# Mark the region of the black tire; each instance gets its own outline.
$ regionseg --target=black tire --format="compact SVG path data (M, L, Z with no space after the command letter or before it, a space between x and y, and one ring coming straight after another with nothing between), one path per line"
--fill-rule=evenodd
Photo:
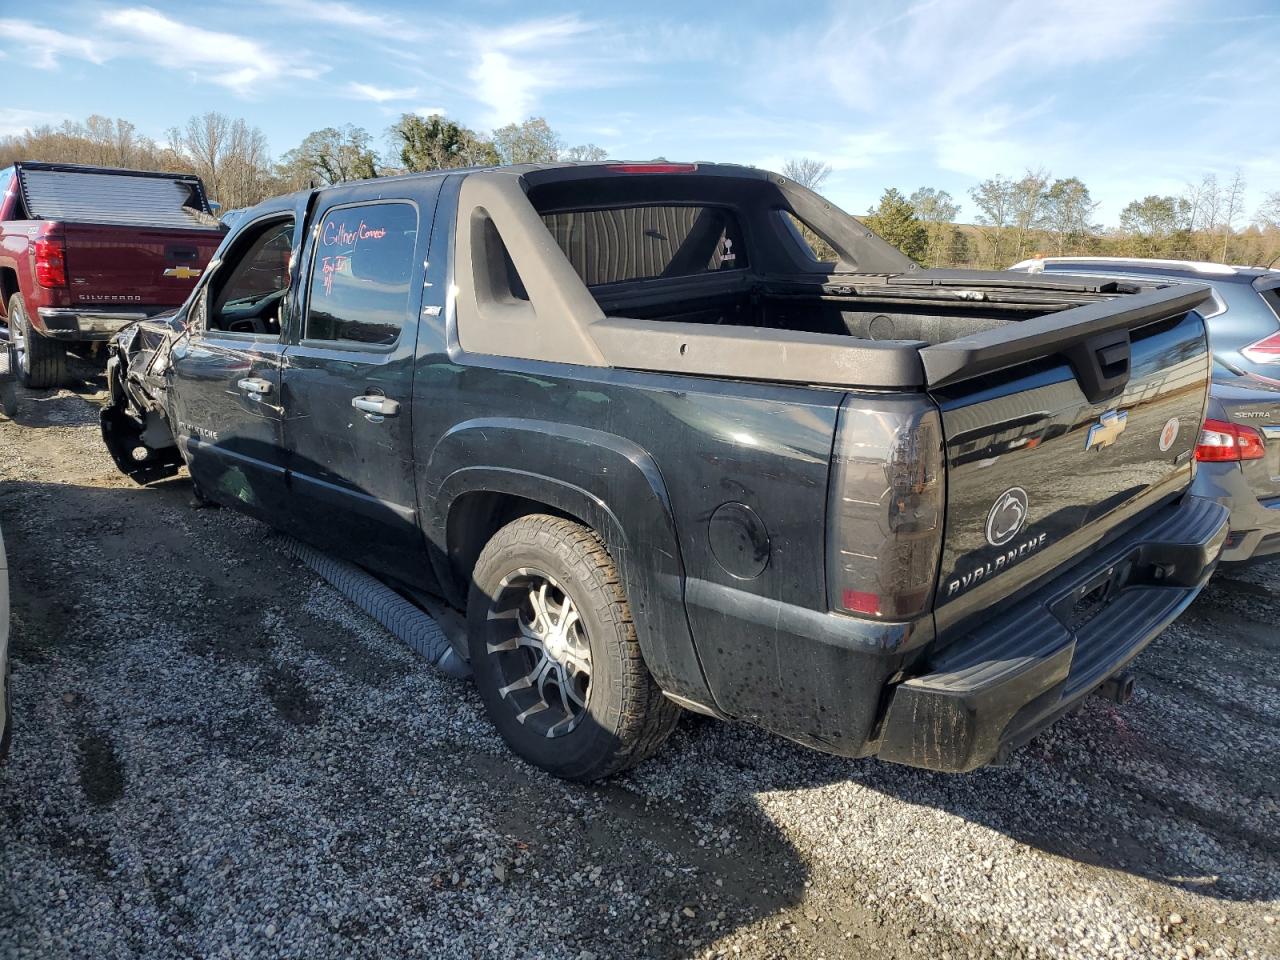
M21 295L16 293L10 300L8 306L9 331L11 339L20 331L23 345L22 351L11 351L11 356L16 361L14 375L22 386L31 389L53 388L63 385L66 379L66 350L63 344L33 331L26 315Z
M644 663L619 573L600 538L591 529L562 518L541 514L521 517L499 530L481 552L474 569L468 603L468 643L475 680L488 715L511 749L530 763L558 777L586 783L622 771L652 756L676 727L682 710L664 696ZM553 735L517 720L519 706L499 693L509 676L501 658L510 655L491 652L490 643L513 629L511 619L491 618L490 614L514 610L505 594L513 577L545 574L576 608L590 653L590 677L579 719L567 732ZM531 663L539 655L529 653Z

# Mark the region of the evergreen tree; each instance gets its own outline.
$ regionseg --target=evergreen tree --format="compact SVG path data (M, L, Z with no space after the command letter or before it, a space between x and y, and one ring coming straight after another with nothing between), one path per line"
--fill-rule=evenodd
M885 190L877 206L869 210L864 222L872 230L883 239L896 247L913 260L921 261L927 256L929 241L928 229L918 218L912 205L896 187Z

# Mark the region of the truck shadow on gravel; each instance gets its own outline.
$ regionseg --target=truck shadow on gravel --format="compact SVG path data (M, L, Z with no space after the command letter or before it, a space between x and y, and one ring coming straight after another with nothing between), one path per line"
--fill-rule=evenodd
M778 827L751 805L708 820L679 800L637 794L618 782L585 787L558 781L513 759L488 725L470 683L445 679L370 622L355 631L342 630L317 607L315 577L286 556L265 526L226 510L193 510L190 482L180 478L143 488L0 481L0 519L9 549L15 628L12 644L15 741L11 763L0 774L0 806L7 820L0 867L21 914L0 904L0 925L19 937L62 924L51 917L104 893L116 902L157 885L137 864L159 871L175 845L232 851L238 876L273 875L272 895L308 905L314 864L325 863L344 918L297 931L312 957L345 956L373 940L400 956L411 940L396 929L425 922L446 937L471 935L456 919L487 903L484 929L538 935L547 956L684 957L709 940L791 911L804 899L808 863ZM147 914L201 936L220 924L227 868L220 853L217 867L189 863L144 907ZM41 884L71 868L90 885L64 902ZM278 813L270 802L246 821L239 799L257 788L288 799ZM423 715L443 717L462 733L442 736L421 726ZM482 955L482 942L431 955ZM264 609L280 617L278 632L263 628ZM233 895L256 903L257 880ZM251 833L270 863L244 848ZM171 907L180 888L186 913Z
M1123 710L1096 699L1016 754L1010 766L959 777L820 755L750 728L688 716L661 755L629 774L588 788L558 782L514 760L488 725L469 684L441 678L375 627L325 618L313 576L283 555L265 526L227 510L192 510L190 482L179 478L143 488L12 481L0 484L0 513L13 573L14 758L0 777L0 803L19 842L0 850L0 868L34 905L51 901L34 865L44 856L84 870L89 881L114 889L151 882L110 852L131 849L162 860L177 836L210 849L239 850L237 871L274 871L273 893L306 904L313 864L332 861L345 920L300 919L297 934L319 956L340 956L371 934L361 906L378 896L398 905L395 923L380 922L384 946L404 946L395 932L417 918L461 938L482 901L487 931L539 931L548 944L610 956L686 956L732 932L799 925L811 950L896 954L899 918L864 907L890 862L869 862L856 837L880 836L884 847L929 855L918 812L924 806L1056 857L1224 900L1264 900L1280 893L1280 861L1275 834L1276 677L1280 677L1280 602L1270 587L1280 564L1221 574L1186 615L1137 660L1142 692ZM184 920L157 899L160 920L215 929L226 870L196 861L183 868ZM270 850L270 866L247 848L237 784L265 783L288 803L259 809L252 830ZM807 797L836 787L842 800L816 804L832 821L806 822ZM807 890L820 870L833 870L847 897ZM961 876L991 870L978 851L968 860L947 854ZM582 909L557 908L551 928L537 918L538 905L579 901ZM826 866L833 837L850 852L843 870ZM181 768L176 795L157 763ZM342 825L338 845L310 824ZM10 923L19 933L45 921L28 915ZM264 628L263 610L276 610L278 629Z
M850 761L820 756L758 731L701 721L685 731L690 740L657 759L670 768L660 775L641 769L630 776L641 782L654 775L723 803L746 802L766 791L820 790L841 780L900 802L894 814L922 805L994 831L1030 848L1090 867L1127 874L1203 896L1232 901L1270 900L1280 896L1280 832L1276 830L1280 781L1280 710L1280 596L1272 586L1280 574L1280 560L1247 568L1222 569L1192 607L1135 661L1139 693L1125 708L1094 697L1015 754L1009 764L955 777L869 760ZM980 856L967 869L989 873Z
M62 387L36 390L21 387L13 377L0 374L0 424L9 421L20 427L33 428L78 426L98 422L98 401L104 398L107 386L104 365L69 354L67 360L67 381ZM0 339L0 353L4 352L4 342Z

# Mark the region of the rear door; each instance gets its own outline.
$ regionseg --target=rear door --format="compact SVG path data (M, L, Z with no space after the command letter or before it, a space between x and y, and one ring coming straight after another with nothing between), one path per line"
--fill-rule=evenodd
M401 192L365 185L326 192L316 213L303 268L304 305L292 331L281 375L292 504L290 519L297 535L369 568L427 588L433 585L416 509L411 422L413 371L423 277L438 185L436 180L401 183Z
M1204 321L1194 309L1208 290L1183 288L1118 298L1018 324L1019 339L1008 327L921 350L942 418L948 470L946 530L935 604L939 632L1010 597L1122 530L1138 514L1183 492L1192 478L1194 447L1204 413L1211 360Z

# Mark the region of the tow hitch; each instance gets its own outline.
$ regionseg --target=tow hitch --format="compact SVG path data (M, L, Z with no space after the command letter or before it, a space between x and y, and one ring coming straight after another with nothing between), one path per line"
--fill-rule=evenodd
M1132 698L1135 688L1135 677L1131 672L1123 671L1108 678L1094 691L1096 695L1120 705L1128 703Z

